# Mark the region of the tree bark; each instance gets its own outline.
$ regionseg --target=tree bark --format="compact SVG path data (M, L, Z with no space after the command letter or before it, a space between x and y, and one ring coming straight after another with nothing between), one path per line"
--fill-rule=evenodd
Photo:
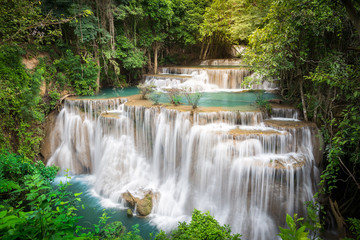
M208 51L210 47L211 42L209 41L207 44L206 49L205 49L202 57L201 60L205 60L207 56Z
M344 225L345 223L343 218L340 212L337 202L335 201L333 202L329 197L329 201L331 209L331 210L336 220L338 230L339 238L340 239L341 239L345 236L345 232Z
M114 18L112 10L112 2L111 0L108 2L107 11L107 16L109 23L109 33L111 37L110 42L110 46L113 51L115 50L115 31L114 22Z
M352 0L342 0L342 2L346 9L348 15L351 21L358 33L359 39L360 37L360 16L357 12L352 2Z
M99 91L100 85L100 75L101 71L100 66L100 57L98 51L98 46L96 42L96 40L94 40L94 57L95 57L98 68L98 70L96 82L97 86L96 87L96 93L100 92Z
M301 75L300 78L300 91L302 104L304 119L306 121L308 121L307 110L304 94L303 87L303 79Z
M152 68L151 54L150 50L147 51L148 59L148 71L149 73L153 71L152 70L153 66Z
M157 70L158 66L158 56L159 44L156 42L155 41L154 48L154 74L157 74L158 68Z
M200 55L199 54L199 59L202 59L202 56L203 54L205 41L202 41Z

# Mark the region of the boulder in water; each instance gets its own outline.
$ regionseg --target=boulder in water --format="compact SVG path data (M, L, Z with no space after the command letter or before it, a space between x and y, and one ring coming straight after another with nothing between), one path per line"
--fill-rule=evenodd
M133 195L128 191L124 193L123 192L121 196L122 198L130 208L134 208L136 203L137 203L137 201L138 199L133 197Z
M130 208L135 208L135 204L137 213L141 216L146 216L150 214L152 210L152 201L154 194L150 191L146 193L144 198L140 199L136 197L135 197L128 191L124 193L123 192L122 197L123 199L129 207L130 207L127 211L128 217L130 213L129 210L131 211L131 216L133 215L132 211Z
M137 209L136 209L138 214L142 216L146 216L150 214L152 210L152 197L153 197L151 192L148 192L143 199L139 199L137 202Z
M127 210L127 215L129 218L133 217L133 212L129 207Z

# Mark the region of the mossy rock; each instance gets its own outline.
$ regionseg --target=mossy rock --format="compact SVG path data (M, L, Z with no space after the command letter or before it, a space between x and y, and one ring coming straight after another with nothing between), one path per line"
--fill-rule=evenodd
M130 217L128 218L133 217L133 212L129 207L127 210L127 216Z
M152 194L148 193L144 198L137 201L137 213L141 216L146 216L150 214L152 210Z

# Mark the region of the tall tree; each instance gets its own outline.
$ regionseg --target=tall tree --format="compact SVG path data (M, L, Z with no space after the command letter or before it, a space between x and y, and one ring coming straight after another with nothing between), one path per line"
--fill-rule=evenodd
M209 56L210 46L214 46L213 50L216 54L220 45L231 45L233 42L230 31L228 31L232 23L231 14L231 3L227 0L214 0L210 7L206 8L206 11L204 15L204 20L200 27L200 32L201 40L203 44L200 55L200 59L205 59Z
M147 40L151 45L154 57L154 73L157 74L158 62L158 57L159 51L163 44L163 43L167 36L169 27L173 16L172 4L170 0L142 0L143 9L146 16L145 18L144 27L149 29L149 31L144 31L143 37L149 39ZM150 52L150 49L147 50Z

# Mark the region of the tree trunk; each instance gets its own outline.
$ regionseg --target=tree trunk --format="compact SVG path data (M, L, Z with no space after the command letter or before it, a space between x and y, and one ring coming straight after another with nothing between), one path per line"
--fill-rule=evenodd
M100 83L100 75L101 71L100 64L100 57L98 51L98 46L95 40L94 41L94 57L95 57L98 68L97 78L96 81L97 86L96 87L96 93L100 92L99 91Z
M207 56L209 48L210 48L211 41L210 40L207 44L206 49L205 49L202 57L201 60L205 60Z
M300 76L300 91L302 104L304 119L306 121L308 121L307 113L307 109L304 95L303 86L303 78L304 77Z
M150 50L147 51L148 59L148 71L149 73L152 72L152 67L151 54Z
M157 70L158 66L158 56L159 44L156 42L155 41L154 48L154 74L157 74L158 68Z
M199 59L202 59L204 48L205 41L202 41L200 55L199 54Z
M331 209L331 210L336 220L338 231L339 239L341 239L345 236L345 232L344 225L345 223L343 218L340 212L337 202L335 201L333 202L329 197L329 201Z
M107 11L107 16L109 24L109 33L111 37L110 42L110 46L113 51L115 50L115 31L114 22L114 18L112 10L112 2L111 0L108 2Z
M342 0L342 2L344 5L346 9L348 16L349 17L351 21L358 33L359 39L360 37L360 17L355 8L352 2L352 0Z

